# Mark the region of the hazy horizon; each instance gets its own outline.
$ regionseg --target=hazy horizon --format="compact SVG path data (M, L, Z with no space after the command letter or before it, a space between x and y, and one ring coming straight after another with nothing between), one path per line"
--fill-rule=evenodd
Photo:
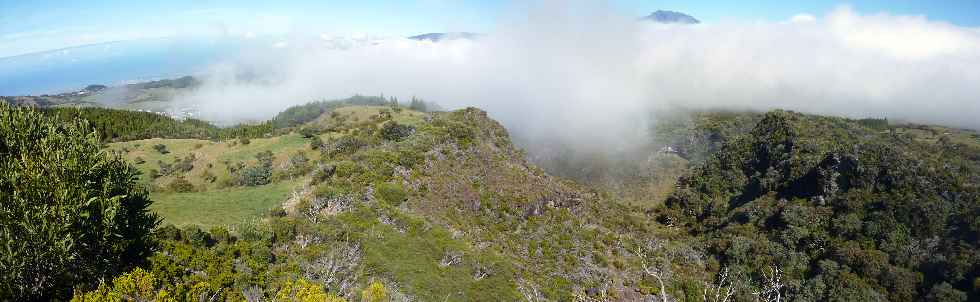
M174 106L195 106L205 120L221 123L267 119L284 108L315 100L344 98L355 94L396 96L403 101L415 96L453 108L469 106L482 107L522 137L557 139L582 148L623 149L648 139L649 112L666 108L757 110L783 109L851 117L879 117L979 129L980 100L980 30L917 14L903 15L884 12L863 13L850 6L833 6L825 11L788 15L781 19L722 18L696 25L643 22L636 20L654 10L623 9L622 3L610 5L580 1L568 2L540 1L495 7L495 19L480 38L432 42L405 39L407 35L329 34L303 27L287 27L284 34L264 35L245 30L225 30L236 42L219 51L199 44L171 45L157 56L175 55L175 60L146 59L154 63L137 68L146 73L159 66L201 77L205 81L200 88L179 98ZM89 74L111 75L109 67L139 62L138 56L98 61L83 68L40 68L76 78L99 80ZM23 75L9 69L0 75L9 86L28 87L16 78ZM185 57L178 53L197 47L202 51ZM700 19L698 12L678 10ZM184 35L213 43L215 39ZM43 75L30 80L44 83Z

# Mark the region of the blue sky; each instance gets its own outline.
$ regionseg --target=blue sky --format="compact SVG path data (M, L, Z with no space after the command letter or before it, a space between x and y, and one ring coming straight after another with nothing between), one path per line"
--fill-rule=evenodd
M279 34L291 32L327 33L340 35L357 34L399 36L442 31L491 31L498 20L518 7L510 1L434 0L408 1L366 0L356 1L325 1L321 0L283 1L170 0L157 2L109 0L79 1L32 0L0 0L0 57L107 41L213 33L256 34ZM980 27L980 0L922 1L899 0L895 1L871 0L847 1L680 1L611 0L608 5L622 14L641 16L658 9L682 11L709 23L728 19L778 21L802 13L821 15L840 5L848 5L861 13L886 13L904 15L923 15L932 20L940 20L963 26ZM563 1L551 1L558 6Z

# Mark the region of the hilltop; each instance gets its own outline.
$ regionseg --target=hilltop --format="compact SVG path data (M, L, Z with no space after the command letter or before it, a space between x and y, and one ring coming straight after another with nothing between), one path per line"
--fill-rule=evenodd
M682 13L673 11L665 10L657 10L649 15L641 18L640 20L661 23L693 24L697 24L701 22L693 17L689 15Z
M172 233L163 250L194 248L210 254L235 246L267 246L277 260L259 267L285 275L308 276L320 257L356 257L360 263L351 263L347 284L327 284L330 291L343 295L370 279L383 280L390 290L419 299L486 300L520 296L523 290L558 298L586 292L584 286L614 290L626 295L636 295L634 290L621 284L637 278L639 272L624 265L632 258L611 255L606 247L634 241L622 233L627 229L648 227L642 213L630 214L624 207L601 201L601 197L587 188L550 176L527 162L523 153L512 145L506 130L481 111L473 108L450 112L423 112L392 106L340 106L293 129L297 132L247 140L146 139L108 144L108 149L133 161L144 172L141 180L151 184L156 208L166 223L180 223L185 229L162 228ZM200 232L194 225L212 228L203 235L209 239L230 229L236 242L188 242L189 232ZM213 284L222 296L239 297L249 283L234 282ZM263 215L251 210L222 209L215 206L267 206ZM188 287L203 281L180 274L166 276L166 280L186 280ZM187 260L159 258L169 265L193 265ZM252 201L279 194L279 204ZM229 261L253 261L245 256L225 255ZM223 224L228 215L238 215L242 222ZM258 235L245 234L242 227L257 228ZM249 217L265 217L247 227ZM622 263L620 267L610 266L611 257ZM608 238L605 243L593 242L595 236ZM618 280L616 285L605 284L610 276ZM603 274L581 274L581 268ZM230 272L248 280L249 274ZM208 275L222 275L222 271L209 271ZM243 198L238 202L224 200L228 198Z

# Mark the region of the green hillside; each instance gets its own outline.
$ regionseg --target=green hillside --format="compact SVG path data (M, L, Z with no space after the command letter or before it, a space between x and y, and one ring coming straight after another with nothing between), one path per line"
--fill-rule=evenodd
M681 226L698 239L722 266L735 267L746 273L762 276L769 270L778 269L785 287L785 295L804 300L824 301L845 297L853 301L909 301L957 299L976 296L980 281L980 256L977 252L980 224L977 219L980 209L980 153L975 134L939 127L891 126L839 118L812 116L776 110L766 114L751 131L728 140L699 167L679 181L679 189L667 202L657 219L663 223Z
M657 120L653 144L621 158L599 158L566 152L537 166L512 142L507 130L476 107L448 112L422 112L388 103L363 104L319 102L291 108L269 123L271 131L256 136L200 137L185 133L168 138L144 138L157 128L137 127L105 144L103 151L131 162L140 175L135 180L150 189L151 208L163 221L155 230L156 252L127 272L100 286L98 280L78 283L75 299L101 299L124 295L183 301L212 296L214 300L296 299L366 301L383 293L386 301L634 301L667 298L672 301L705 301L711 292L731 293L731 301L749 301L774 296L793 301L968 300L980 296L980 257L978 253L980 202L980 140L975 132L934 126L891 124L886 120L857 120L784 112L688 112ZM104 111L104 125L115 125L126 112ZM105 139L106 128L88 127Z

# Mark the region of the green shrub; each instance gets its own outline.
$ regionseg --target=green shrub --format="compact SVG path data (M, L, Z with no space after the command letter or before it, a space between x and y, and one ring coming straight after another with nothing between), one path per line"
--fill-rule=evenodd
M210 246L213 241L209 233L205 232L195 225L187 226L183 231L183 238L190 244L197 247L203 247Z
M379 183L375 191L378 198L380 200L391 206L398 206L407 199L407 195L401 185L397 184L389 183Z
M257 220L247 220L235 226L235 230L239 237L244 240L254 242L263 240L270 237L267 231L261 223Z
M274 154L270 151L266 151L260 152L255 155L256 160L260 163L258 164L266 165L270 165L271 167L274 158Z
M312 174L312 179L314 183L320 183L325 181L333 176L336 171L336 166L327 164L318 163Z
M311 138L316 136L317 134L315 130L313 128L309 127L303 127L305 128L301 128L298 132L303 138Z
M361 138L354 135L348 135L338 139L334 144L333 153L338 154L351 154L355 152L361 148L368 146L368 142Z
M378 281L374 281L367 287L362 291L361 296L361 301L366 302L381 302L388 301L388 294L386 289L384 285Z
M948 283L944 282L933 287L930 291L927 297L927 301L943 301L954 302L967 301L967 295L963 292L955 289Z
M256 158L259 164L251 166L242 166L242 164L235 166L229 166L230 171L236 175L236 181L238 185L249 186L257 186L269 184L272 180L272 167L273 155L271 151L265 151L257 154Z
M0 300L64 300L70 297L72 288L76 286L93 286L98 279L106 279L142 261L149 255L154 244L150 235L157 222L156 216L147 211L150 203L145 190L136 181L137 171L122 160L101 150L99 135L85 121L53 122L32 109L16 109L0 104L0 204L0 240L4 245L0 258Z
M188 181L183 177L177 177L172 181L168 184L168 188L172 191L181 193L190 192L194 191L194 186Z
M113 279L111 287L104 283L100 284L96 290L89 292L76 292L70 301L74 302L107 301L166 301L171 297L169 292L158 290L161 281L151 272L147 272L140 268L137 268L132 271Z
M399 141L409 136L415 132L415 128L411 126L407 125L398 124L397 122L391 121L392 122L385 123L381 130L381 137L386 140L395 141Z
M476 131L471 127L464 123L454 120L443 118L433 120L433 125L437 131L437 135L451 140L461 146L469 146L476 138Z
M282 173L282 176L291 178L303 175L307 173L311 170L309 160L303 152L299 151L294 154L287 159L286 165Z
M173 165L173 169L177 172L185 173L193 170L194 166L193 164L197 157L192 153L181 159L176 159Z
M167 226L161 227L154 231L154 236L161 240L165 240L180 241L182 237L181 230L172 224L168 224Z
M298 279L296 280L289 280L282 286L276 294L274 301L286 301L309 302L344 302L347 301L334 295L326 293L319 284L302 279Z
M271 166L263 165L257 165L255 166L250 166L238 171L237 175L238 177L238 184L245 186L257 186L269 184L271 181L272 171Z
M310 148L313 150L322 150L325 146L325 144L322 139L318 136L312 136L310 139Z
M161 154L166 154L170 153L168 149L167 151L167 146L163 144L157 144L153 146L153 148L154 150Z
M335 164L335 175L342 178L349 178L354 176L363 172L363 170L360 166L355 163L351 161L340 161Z

